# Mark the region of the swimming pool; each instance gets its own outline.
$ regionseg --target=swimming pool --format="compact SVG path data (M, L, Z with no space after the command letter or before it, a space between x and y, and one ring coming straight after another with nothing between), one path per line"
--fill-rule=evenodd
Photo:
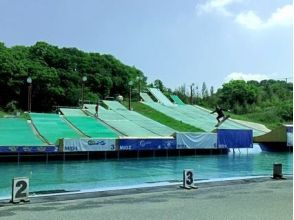
M20 163L21 164L13 163L0 164L0 172L1 176L0 187L0 198L10 198L11 192L11 182L13 177L29 177L30 181L30 192L43 191L63 190L72 191L101 189L109 187L116 187L135 186L141 184L161 182L167 181L168 182L181 181L183 169L194 169L196 179L206 179L251 176L272 176L272 171L273 163L278 162L283 164L283 174L293 175L292 167L293 161L292 153L273 153L263 152L255 153L237 152L224 155L202 155L175 157L162 157L131 159L82 161L62 161L58 162L54 161L47 163L42 162Z

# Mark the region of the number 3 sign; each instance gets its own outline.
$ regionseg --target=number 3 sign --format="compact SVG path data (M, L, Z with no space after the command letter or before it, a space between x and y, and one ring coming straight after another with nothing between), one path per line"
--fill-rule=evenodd
M183 188L189 189L194 188L198 188L196 187L195 187L194 183L193 170L191 169L185 169L183 172Z
M29 193L29 179L26 177L20 177L16 178L13 178L12 183L12 202L14 203L18 203L22 201L27 202L29 201L29 197L28 199Z

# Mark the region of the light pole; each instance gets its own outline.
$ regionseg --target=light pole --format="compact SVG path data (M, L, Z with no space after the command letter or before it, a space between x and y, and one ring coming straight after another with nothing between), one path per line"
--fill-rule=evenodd
M140 101L140 97L141 87L141 80L144 78L140 76L137 76L136 78L138 82L138 101Z
M84 85L87 80L87 76L83 76L82 79L82 102L81 105L83 109L84 101Z
M30 76L27 78L28 88L28 112L31 112L31 103L32 89L32 78Z
M129 110L131 110L131 95L132 89L133 81L129 81L128 86L129 84Z
M191 91L190 96L190 103L192 106L193 102L193 88L195 84L193 82L190 87L190 93Z

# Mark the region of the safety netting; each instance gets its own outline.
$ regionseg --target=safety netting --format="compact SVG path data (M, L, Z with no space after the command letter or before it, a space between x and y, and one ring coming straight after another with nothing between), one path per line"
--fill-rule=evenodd
M83 135L74 130L61 116L57 114L41 113L30 113L30 117L31 117L33 123L39 132L46 140L52 144L54 144L61 138L74 138L83 137Z
M26 119L18 118L0 118L0 146L40 146L47 145L41 139L36 136Z

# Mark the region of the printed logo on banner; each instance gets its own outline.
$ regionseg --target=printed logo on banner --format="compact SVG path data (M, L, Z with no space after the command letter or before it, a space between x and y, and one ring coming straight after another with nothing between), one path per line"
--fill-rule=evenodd
M120 149L123 150L152 150L171 149L175 149L176 147L176 141L173 139L169 140L165 139L121 139L120 142Z
M106 144L104 140L88 140L88 145L102 145L102 146Z
M115 150L115 139L64 139L64 151L111 151Z

